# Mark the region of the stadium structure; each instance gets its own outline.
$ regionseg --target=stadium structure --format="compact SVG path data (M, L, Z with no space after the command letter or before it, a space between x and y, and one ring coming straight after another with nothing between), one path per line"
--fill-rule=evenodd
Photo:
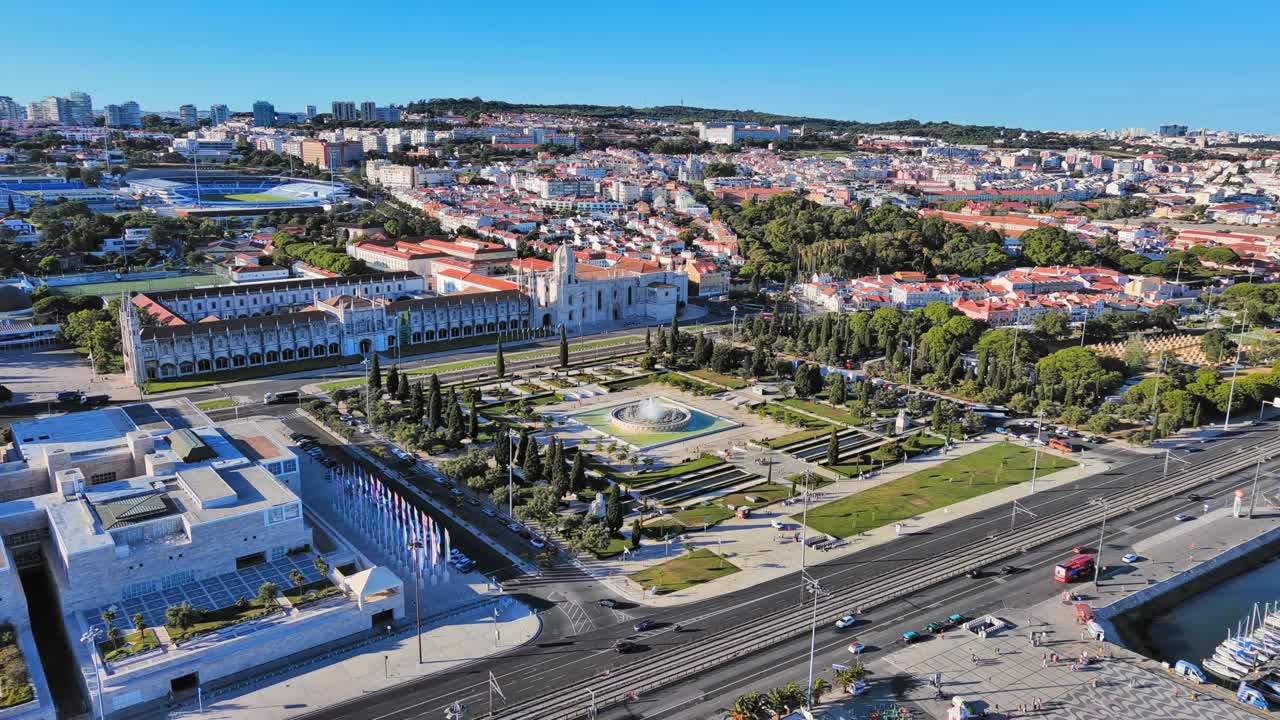
M165 216L215 216L228 217L261 215L272 211L305 212L322 212L335 202L342 202L350 199L350 187L344 183L301 179L279 176L259 176L219 174L199 177L192 174L129 180L126 191L142 202L144 209Z

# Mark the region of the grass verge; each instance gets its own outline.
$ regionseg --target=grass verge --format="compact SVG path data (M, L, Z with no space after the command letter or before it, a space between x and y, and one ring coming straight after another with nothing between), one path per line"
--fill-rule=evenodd
M690 375L715 384L721 385L730 389L740 389L748 387L748 383L742 379L729 375L718 373L708 369L689 370L686 374Z
M656 587L659 594L674 592L736 573L740 569L719 555L705 549L698 549L681 556L633 574L628 577L646 589Z
M235 399L223 398L197 402L196 407L203 411L210 411L235 407L238 403Z

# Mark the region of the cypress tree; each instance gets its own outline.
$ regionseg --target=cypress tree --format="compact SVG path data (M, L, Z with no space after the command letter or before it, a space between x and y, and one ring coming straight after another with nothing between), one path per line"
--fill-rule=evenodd
M398 388L396 394L396 399L403 403L409 402L413 393L414 384L409 379L407 375L402 375L398 383Z
M585 470L583 464L583 450L579 447L575 453L572 469L570 476L569 483L570 490L575 493L579 492L583 489L585 481Z
M505 362L501 336L498 336L495 357L496 373L497 377L501 377L505 376Z
M428 414L428 426L433 432L441 426L442 414L442 400L440 387L438 376L432 373L430 381L427 410Z
M530 439L528 428L521 428L515 456L514 460L516 464L523 466L524 461L527 455Z
M382 377L378 353L373 353L372 358L370 362L370 366L368 378L368 386L370 390L377 391L382 389Z
M623 523L623 515L621 498L621 494L615 485L610 490L606 505L605 519L605 523L611 534L619 531Z
M652 342L651 329L646 326L645 343L647 349L652 349ZM12 202L12 198L10 198L10 202Z
M478 416L476 402L473 396L470 403L468 418L468 430L467 434L472 440L476 440L479 434L478 427Z
M455 441L459 439L463 436L463 422L461 410L457 401L456 394L451 390L447 400L446 420L449 437Z
M400 375L397 366L393 366L389 371L386 378L385 387L386 391L393 397L397 397L400 383Z
M827 465L830 467L838 464L839 452L839 441L837 435L837 428L833 425L831 429L827 451Z
M559 366L566 369L569 365L569 351L565 326L561 323L560 330L559 359Z
M412 413L416 422L420 424L425 416L426 410L426 397L424 387L422 383L412 384Z
M669 352L674 359L677 355L679 351L680 339L680 333L677 315L673 314L668 340L669 344Z
M522 468L526 482L530 485L542 479L543 479L543 468L540 454L536 447L536 443L530 439L531 446L526 449Z
M511 441L508 427L505 424L497 427L494 437L494 459L499 468L504 468L508 465L510 458Z
M553 437L547 444L543 450L542 465L544 474L549 478L553 476L556 459L556 441Z
M695 364L700 366L704 366L703 356L706 344L706 340L703 334L699 333L695 342L693 356Z

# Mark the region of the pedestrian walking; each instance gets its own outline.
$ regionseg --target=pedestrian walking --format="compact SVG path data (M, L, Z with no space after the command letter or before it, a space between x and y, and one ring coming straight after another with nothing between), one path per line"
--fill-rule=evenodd
M976 653L971 653L971 660L976 667L977 663L977 658Z
M1047 657L1043 656L1042 657L1042 668L1047 668L1048 662L1048 661Z

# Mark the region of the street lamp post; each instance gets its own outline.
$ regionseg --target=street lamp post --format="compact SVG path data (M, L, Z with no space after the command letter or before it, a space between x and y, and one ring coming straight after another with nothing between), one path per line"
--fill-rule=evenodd
M812 709L813 705L814 676L814 661L816 649L816 623L819 595L825 591L821 584L802 570L802 580L813 594L813 609L811 619L811 645L809 654L808 675L808 682L806 690L806 709Z
M1105 527L1107 515L1109 511L1109 502L1104 498L1095 498L1092 502L1099 504L1103 507L1103 513L1100 531L1100 538L1095 560L1095 572L1093 582L1096 591L1098 587L1102 560L1103 545L1105 536Z
M810 483L810 471L806 470L802 477L804 482L804 501L805 503L802 518L801 540L802 544L801 565L801 602L803 602L805 582L804 577L806 565L807 537L807 514L809 507Z
M420 605L421 571L419 562L414 561L415 591L414 597L416 628L418 659L418 663L423 664L422 631ZM416 551L422 549L424 546L422 542L418 540L414 540L408 546ZM412 554L416 557L417 551Z
M95 626L88 629L82 634L81 641L86 647L90 655L95 673L95 677L97 700L97 714L98 720L104 720L104 708L102 696L102 679L97 650L97 642L102 633L100 626Z
M736 316L738 309L736 305L731 307L732 315L732 340L736 343Z
M1030 485L1032 494L1036 493L1036 488L1035 484L1038 472L1038 460L1040 452L1040 445L1043 423L1044 411L1039 412L1039 419L1037 427L1037 435L1033 459L1033 472L1031 478Z
M1224 433L1229 427L1229 423L1230 419L1235 386L1241 359L1242 343L1238 343L1235 358L1233 365L1231 383L1229 391L1228 401L1224 419L1223 429ZM1241 333L1242 337L1247 331L1248 323L1248 309L1246 306L1241 327Z

